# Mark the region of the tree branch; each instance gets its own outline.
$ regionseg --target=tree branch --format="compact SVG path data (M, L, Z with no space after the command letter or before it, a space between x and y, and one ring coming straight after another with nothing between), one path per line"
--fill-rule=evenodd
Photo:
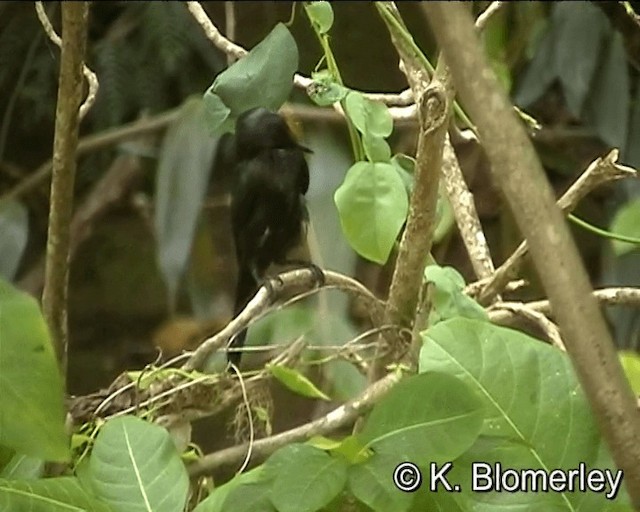
M67 312L67 293L68 289L70 226L73 203L73 197L79 124L79 109L82 97L83 60L86 46L88 7L86 2L70 2L62 4L62 27L63 33L53 152L53 176L51 188L51 202L48 231L45 282L42 300L43 310L57 353L60 369L64 379L66 373L68 337Z

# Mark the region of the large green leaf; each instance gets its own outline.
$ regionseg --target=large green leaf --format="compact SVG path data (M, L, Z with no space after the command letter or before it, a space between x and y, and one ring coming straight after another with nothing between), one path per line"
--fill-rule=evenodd
M0 510L10 512L110 512L109 508L83 489L76 478L66 477L35 480L0 480Z
M42 458L21 454L15 454L9 462L4 466L0 472L0 478L13 479L36 479L41 477L44 472L45 462Z
M351 466L348 473L349 488L356 498L376 512L404 512L409 510L413 498L412 494L400 491L394 484L392 477L395 469L401 461L397 454L377 453L365 463Z
M485 408L482 401L470 387L462 381L444 373L433 372L407 378L394 387L373 409L361 433L361 441L374 450L376 454L384 453L398 456L398 462L407 459L416 464L440 463L453 460L470 447L478 436L483 422Z
M12 448L17 452L54 461L67 461L69 456L69 443L64 427L63 385L45 323L36 301L30 296L16 290L9 284L0 279L0 444Z
M90 474L92 483L97 495L119 512L136 512L140 511L169 512L181 511L186 503L189 485L187 473L169 433L164 429L133 416L123 416L108 421L102 428L96 440L90 460Z
M293 76L298 67L298 51L295 41L284 24L278 23L270 33L246 55L217 76L211 87L205 92L204 99L211 117L218 126L209 126L215 132L230 114L233 119L243 112L255 107L264 107L276 111L287 99L293 86Z
M270 499L279 512L315 512L330 503L344 488L347 478L347 465L342 457L333 457L321 450L309 445L297 444L291 444L277 451L268 461L266 468L273 480Z
M472 461L501 462L504 467L543 469L548 472L556 468L575 469L581 462L590 467L610 467L611 462L600 456L601 442L598 430L585 397L577 381L567 355L552 347L517 331L497 326L481 321L462 318L456 318L436 324L423 333L424 344L420 354L420 372L436 371L448 373L459 378L475 389L486 405L483 436L455 467L464 475L470 475L469 467ZM485 510L504 505L504 510L533 510L533 505L542 503L559 508L549 510L599 510L607 503L604 495L592 495L597 508L581 508L585 495L581 493L514 494L490 492L476 498L486 504Z
M28 235L28 212L26 207L22 203L15 201L2 201L0 204L0 232L2 235L0 238L0 276L10 281L14 279L23 253L26 246Z
M258 466L258 467L236 476L224 484L216 487L202 502L200 502L193 512L221 512L228 510L235 512L242 512L242 505L255 505L257 500L253 499L241 500L245 489L250 488L249 493L257 499L257 489L249 487L253 484L268 481L264 476L264 466ZM270 512L275 509L267 499L267 502L262 502L260 507L252 509L243 509L246 510L258 510L266 512ZM235 496L230 499L231 494L235 494L239 487L240 504ZM229 497L229 505L226 504Z
M348 171L343 183L335 192L334 199L338 210L343 231L351 245L359 254L368 259L381 264L386 262L402 226L405 222L408 209L408 197L402 180L392 165L388 163L357 162Z
M185 270L202 203L205 196L217 143L217 139L211 137L206 128L204 105L201 99L190 99L184 105L179 119L169 127L164 139L160 154L156 179L155 214L155 226L159 266L167 285L170 303L174 302L180 280Z

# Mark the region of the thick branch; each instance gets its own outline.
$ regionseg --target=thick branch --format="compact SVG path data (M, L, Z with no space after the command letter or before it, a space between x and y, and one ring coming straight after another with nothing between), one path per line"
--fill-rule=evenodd
M68 269L70 233L69 226L71 221L79 121L79 108L82 101L83 63L86 41L88 6L86 2L70 2L62 4L62 27L63 33L55 128L53 158L53 174L51 192L44 291L42 301L44 314L56 348L60 367L62 374L66 375L66 360L68 336L67 325L67 301Z
M640 508L640 423L635 400L623 373L612 340L591 289L577 250L533 147L502 88L488 64L478 37L474 33L473 21L461 2L429 2L422 5L429 18L434 33L446 57L457 89L469 113L476 124L497 182L507 198L520 229L529 243L532 257L550 301L574 366L616 463L624 471L626 486L636 508Z

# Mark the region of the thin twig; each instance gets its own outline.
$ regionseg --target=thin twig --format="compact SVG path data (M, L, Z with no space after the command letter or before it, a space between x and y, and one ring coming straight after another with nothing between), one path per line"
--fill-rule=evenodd
M304 440L316 435L325 435L352 424L386 394L401 378L401 373L394 372L371 385L359 397L342 405L320 418L296 428L256 441L253 446L253 461L262 460L281 447L294 442ZM190 465L188 469L190 476L196 476L211 472L220 467L236 463L242 459L247 451L247 443L239 445L212 453L203 457Z
M97 76L87 65L83 63L82 71L89 85L89 89L86 98L80 108L79 113L79 119L82 120L95 102L96 97L99 87ZM47 35L54 44L60 48L62 47L61 39L55 31L45 11L41 1L36 1L35 4L37 15Z
M617 163L619 153L618 149L613 149L608 154L593 161L561 197L557 200L557 204L565 214L571 213L577 206L580 201L593 190L605 183L631 177L638 178L638 172L633 168ZM502 265L498 268L491 278L486 284L484 289L479 296L479 302L486 303L493 299L510 279L517 273L519 267L528 251L528 246L525 239Z

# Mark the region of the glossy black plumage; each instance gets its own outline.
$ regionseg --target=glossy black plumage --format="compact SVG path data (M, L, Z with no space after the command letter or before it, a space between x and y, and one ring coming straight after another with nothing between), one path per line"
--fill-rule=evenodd
M272 264L283 265L287 263L287 254L301 242L305 234L308 215L304 197L309 187L309 171L304 155L307 150L295 141L284 119L278 114L262 108L256 108L242 114L237 120L234 141L234 182L232 187L231 210L232 229L238 264L238 278L234 309L234 316L240 312L256 292L268 269ZM245 344L246 328L231 341L231 348L240 348ZM240 352L228 352L228 361L238 366L241 358Z

